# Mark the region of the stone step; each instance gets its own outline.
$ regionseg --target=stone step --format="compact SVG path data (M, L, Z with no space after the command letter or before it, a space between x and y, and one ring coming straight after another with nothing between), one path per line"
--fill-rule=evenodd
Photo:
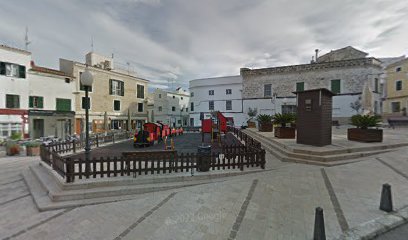
M316 151L297 148L296 149L292 148L277 140L273 138L269 138L255 131L249 130L243 130L251 136L257 136L270 142L272 142L276 145L280 146L282 148L294 153L322 156L331 155L335 155L351 153L362 152L374 151L381 150L388 150L401 147L408 146L408 142L388 144L377 144L370 146L358 147L339 149L328 150Z
M301 163L305 163L326 166L331 166L353 162L358 158L384 153L391 150L379 150L373 151L355 152L339 154L325 155L320 156L318 155L311 155L307 154L295 153L286 147L282 147L283 143L276 144L275 145L276 141L267 138L259 134L251 132L246 133L263 144L266 150L267 150L279 159L283 161ZM340 163L336 161L342 161Z
M63 179L48 167L41 164L35 164L22 174L27 184L37 206L42 211L46 210L100 203L104 202L117 201L133 198L138 195L151 192L166 191L174 189L224 181L228 179L227 177L262 172L266 170L250 170L241 172L237 169L233 172L213 174L205 173L199 173L201 176L154 177L149 179L145 178L140 180L136 179L120 179L110 178L107 180L97 181L101 179L88 179L78 184L77 188L69 189L62 187L65 185L72 185L63 182ZM116 181L112 185L111 181Z

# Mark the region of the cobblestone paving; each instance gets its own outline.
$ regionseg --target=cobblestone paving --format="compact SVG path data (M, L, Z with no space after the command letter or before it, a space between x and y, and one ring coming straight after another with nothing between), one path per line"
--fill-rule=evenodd
M332 239L342 232L336 211L329 189L320 167L300 164L284 163L267 154L267 164L269 171L229 178L227 181L167 191L151 193L140 195L131 200L52 211L41 212L37 210L20 174L28 165L38 163L39 157L10 157L0 158L0 239L39 239L43 240L76 239L177 239L228 239L231 235L231 230L237 229L235 239L312 239L315 207L323 207L324 213L327 239ZM408 147L373 157L367 157L364 161L324 169L342 212L350 228L384 215L378 208L382 184L389 183L392 187L395 209L408 204L408 180L403 176L408 174ZM382 239L398 239L384 235ZM381 158L387 165L376 159Z

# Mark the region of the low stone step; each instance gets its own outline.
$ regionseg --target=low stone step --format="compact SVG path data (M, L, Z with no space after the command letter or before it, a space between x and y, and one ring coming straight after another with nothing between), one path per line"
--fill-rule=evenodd
M302 163L306 163L319 165L330 166L347 163L344 161L350 160L350 162L354 162L358 158L384 153L390 151L389 149L385 150L358 152L345 153L319 156L319 155L295 153L292 149L288 150L288 148L283 148L282 143L276 144L276 141L267 138L259 134L257 134L251 131L247 131L248 135L261 142L262 144L268 151L279 159L283 161ZM341 161L345 163L332 163L337 161Z

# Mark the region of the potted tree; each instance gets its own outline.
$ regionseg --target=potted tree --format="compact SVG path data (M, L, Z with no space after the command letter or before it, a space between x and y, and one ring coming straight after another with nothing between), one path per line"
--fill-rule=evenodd
M248 128L256 128L256 124L254 120L254 118L257 114L257 108L253 108L253 110L250 106L248 109L248 113L249 119L247 122Z
M41 143L36 141L31 141L27 143L26 144L26 155L29 156L39 156L40 154L40 147Z
M17 142L12 140L8 140L6 143L6 154L10 156L17 155L19 155L20 151L20 147L18 143Z
M373 127L377 127L381 121L381 117L376 115L372 116L368 115L362 115L358 114L351 117L351 124L357 127L355 128L348 128L347 134L348 140L364 142L382 142L383 136L383 129L373 129Z
M292 123L296 120L294 114L287 113L283 114L278 113L273 116L273 120L275 124L280 125L279 127L275 127L275 137L280 138L286 138L288 139L295 138L295 128L291 126L289 128L287 125Z
M264 132L272 132L273 130L272 116L270 115L264 114L260 114L257 116L258 126L259 131Z

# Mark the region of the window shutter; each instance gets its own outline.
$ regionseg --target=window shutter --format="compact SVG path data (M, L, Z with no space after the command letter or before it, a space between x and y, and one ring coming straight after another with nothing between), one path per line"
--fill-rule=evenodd
M340 80L332 80L331 83L331 91L334 93L340 93Z
M38 97L38 108L43 108L43 97Z
M33 108L33 97L31 96L29 96L29 107L32 108Z
M15 95L14 98L15 96L15 103L14 107L16 108L20 108L19 97L19 95Z
M111 78L109 81L109 94L112 95L113 93L112 89L113 87L113 82Z
M25 66L21 66L20 64L19 69L19 77L21 78L25 78L26 73L26 69Z
M121 96L124 96L124 82L120 82L121 86Z
M0 62L0 73L1 75L5 75L6 74L6 70L5 63L4 62Z

